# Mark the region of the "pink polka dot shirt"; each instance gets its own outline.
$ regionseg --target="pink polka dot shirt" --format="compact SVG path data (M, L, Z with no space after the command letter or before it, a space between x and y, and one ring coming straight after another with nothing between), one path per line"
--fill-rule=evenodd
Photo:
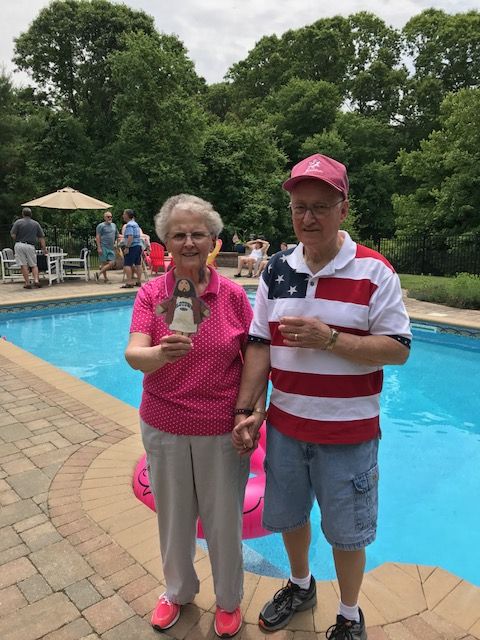
M242 368L242 350L245 346L252 315L252 310L244 289L210 269L210 283L201 298L210 307L210 316L200 323L197 334L192 335L193 347L189 354L175 363L167 364L155 372L145 374L140 412L141 419L151 426L166 432L182 435L220 435L230 432L233 427L233 412L239 387ZM139 290L134 303L130 333L137 332L151 336L152 345L159 344L160 338L170 333L163 316L158 316L155 311L157 304L174 295L175 277L171 271L148 282Z

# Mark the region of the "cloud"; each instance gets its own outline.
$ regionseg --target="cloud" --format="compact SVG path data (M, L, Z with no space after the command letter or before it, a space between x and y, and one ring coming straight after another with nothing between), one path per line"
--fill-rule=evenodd
M332 10L331 6L312 0L210 0L179 0L175 2L168 0L127 0L126 4L133 9L142 10L154 17L156 27L159 31L176 34L185 45L196 66L197 72L210 83L220 81L232 64L244 58L262 36L273 34L280 35L289 29L295 29L312 23L319 19L339 14L345 16L361 11L368 11L377 15L389 25L400 29L414 15L430 7L442 9L449 13L478 9L478 0L369 0L344 0L340 6ZM3 18L0 30L0 59L10 72L13 68L10 62L13 53L13 38L26 30L41 8L50 4L44 0L2 0Z

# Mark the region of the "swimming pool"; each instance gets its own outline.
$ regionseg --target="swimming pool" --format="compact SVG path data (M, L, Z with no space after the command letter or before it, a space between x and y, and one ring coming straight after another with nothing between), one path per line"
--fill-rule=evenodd
M478 391L480 340L458 335L439 334L433 327L414 325L414 340L411 358L405 367L386 367L381 416L383 437L380 449L381 474L379 531L377 540L368 550L368 569L387 561L438 565L480 586L480 554L470 552L477 547L480 528L480 511L477 507L480 488L480 397ZM124 361L123 352L127 340L132 299L108 301L47 309L38 307L29 312L0 314L0 336L134 406L139 406L142 375L130 369ZM246 568L266 575L283 576L288 575L288 563L279 535L245 541ZM317 579L333 578L334 574L330 551L319 531L319 515L316 509L312 516L313 539L311 549L312 571Z

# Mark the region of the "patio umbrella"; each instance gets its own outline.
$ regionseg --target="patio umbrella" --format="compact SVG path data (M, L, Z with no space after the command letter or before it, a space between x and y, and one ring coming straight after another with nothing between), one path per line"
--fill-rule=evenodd
M84 194L70 187L66 187L39 198L22 204L22 206L35 206L48 208L77 210L78 209L90 209L94 210L110 208L112 205Z

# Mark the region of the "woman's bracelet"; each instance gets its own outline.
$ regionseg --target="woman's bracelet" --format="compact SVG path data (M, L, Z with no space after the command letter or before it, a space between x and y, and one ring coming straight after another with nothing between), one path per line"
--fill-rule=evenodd
M258 414L266 415L267 411L259 407L255 407L254 409L246 408L235 408L233 412L234 415L245 415L249 416L255 413Z
M254 411L253 409L245 408L235 408L233 412L234 415L244 415L251 416Z

